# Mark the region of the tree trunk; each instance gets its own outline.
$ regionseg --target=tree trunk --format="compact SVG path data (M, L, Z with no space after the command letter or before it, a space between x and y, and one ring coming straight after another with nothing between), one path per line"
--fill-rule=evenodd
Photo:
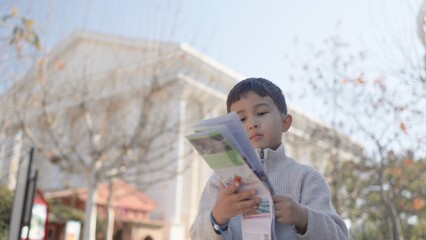
M83 238L81 239L90 240L95 240L96 230L96 225L97 209L96 205L97 195L97 185L96 181L92 180L94 182L92 182L88 185L87 194L87 199L85 205L85 210L84 229Z
M113 238L114 223L115 215L114 208L110 206L109 208L108 206L108 211L107 216L108 214L107 231L106 240L112 240Z
M109 181L109 193L106 206L107 210L107 233L105 239L108 240L112 240L113 236L114 220L115 218L114 209L111 205L112 200L113 196L113 187L114 181L110 180L112 181Z

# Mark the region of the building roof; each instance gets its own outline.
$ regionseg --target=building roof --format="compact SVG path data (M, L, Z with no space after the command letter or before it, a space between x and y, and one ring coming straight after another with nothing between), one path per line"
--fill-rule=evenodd
M113 181L112 190L113 195L111 201L111 206L122 209L134 210L139 211L150 212L154 210L156 206L156 202L147 196L142 192L136 188L125 181L117 179ZM85 202L87 198L87 188L81 188L77 189L70 189L52 192L46 194L48 198L68 198L74 196L76 196L80 201ZM104 183L99 185L98 190L97 200L96 202L98 206L107 206L108 197L110 192L108 183Z

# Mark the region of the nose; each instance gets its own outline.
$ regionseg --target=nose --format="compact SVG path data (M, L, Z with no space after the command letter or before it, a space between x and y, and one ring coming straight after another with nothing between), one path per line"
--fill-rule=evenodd
M254 129L259 127L259 123L255 120L257 119L251 119L249 125L249 129Z

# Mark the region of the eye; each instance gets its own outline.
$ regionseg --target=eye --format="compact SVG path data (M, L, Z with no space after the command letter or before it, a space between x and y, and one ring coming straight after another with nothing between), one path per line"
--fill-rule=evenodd
M268 113L267 111L263 112L260 112L256 115L261 116L262 116Z
M248 118L244 117L239 119L241 120L239 121L243 122Z

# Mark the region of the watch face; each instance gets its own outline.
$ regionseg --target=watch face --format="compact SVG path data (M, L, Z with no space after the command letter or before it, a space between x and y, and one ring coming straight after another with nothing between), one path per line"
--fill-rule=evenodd
M219 231L220 230L220 226L218 224L214 224L213 227L215 230Z

